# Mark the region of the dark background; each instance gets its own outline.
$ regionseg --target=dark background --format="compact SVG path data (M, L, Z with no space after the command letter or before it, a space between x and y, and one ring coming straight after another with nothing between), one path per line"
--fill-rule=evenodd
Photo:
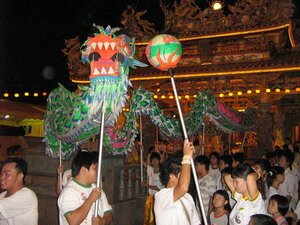
M163 15L159 5L159 0L87 0L83 1L75 0L28 0L24 1L16 0L0 0L0 52L1 56L0 67L0 98L2 98L3 93L7 91L11 93L16 92L22 93L25 91L46 91L49 93L53 88L57 87L57 82L64 84L68 89L73 89L77 86L71 83L68 78L66 59L61 50L64 46L64 40L78 36L82 42L86 39L91 27L93 23L106 27L107 25L116 26L122 26L119 22L122 12L126 9L126 5L132 5L138 12L147 9L147 13L142 18L155 23L157 30L162 30L163 19ZM208 1L198 0L197 5L202 8L208 7ZM297 12L294 16L299 17L300 0L295 0L296 8ZM35 100L35 103L45 104L45 99ZM235 2L234 0L225 0L225 4L231 4ZM27 101L24 98L19 98L19 101ZM166 0L167 4L174 1ZM33 101L30 97L28 101Z

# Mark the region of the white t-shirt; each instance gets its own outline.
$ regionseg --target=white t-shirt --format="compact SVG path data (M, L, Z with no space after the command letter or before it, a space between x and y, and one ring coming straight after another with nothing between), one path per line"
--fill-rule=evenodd
M211 165L209 167L209 173L216 181L217 179L221 174L220 169L219 168L213 169Z
M209 173L203 177L201 177L198 181L199 186L200 190L200 194L202 199L203 207L204 205L205 214L209 216L208 213L209 206L210 200L216 190L216 181ZM197 205L198 207L198 204Z
M34 192L24 186L22 189L18 191L14 194L8 197L5 197L7 191L0 193L0 224L3 225L38 225L38 201L36 196Z
M160 180L160 173L154 173L154 168L151 166L147 165L148 184L152 186L156 186L160 189L164 188L163 187L163 186ZM159 191L149 188L148 193L151 195L153 195L157 193Z
M285 179L283 183L279 185L279 191L280 195L286 196L289 195L293 198L292 199L290 203L290 207L295 208L298 200L298 179L292 170L289 169L291 168L287 168L284 173Z
M69 169L67 170L63 173L62 180L62 186L65 187L69 180L70 181L72 178L72 171L73 170Z
M262 195L259 193L257 197L255 199L251 200L248 198L243 198L242 194L236 192L232 195L237 202L231 212L229 217L230 221L230 225L248 225L250 220L250 217L255 214L267 214L264 200L262 199Z
M297 215L298 221L300 217L300 202L299 200L296 206L296 209L294 211Z
M155 194L154 209L156 221L156 225L200 225L200 220L196 209L195 204L191 195L187 193L185 195L175 202L173 200L173 194L174 188L164 188Z
M92 191L97 185L93 184L90 186L85 186L80 184L76 181L73 178L65 187L60 194L58 200L59 213L60 221L60 225L67 225L69 224L64 216L73 211L74 211L82 205L89 196ZM103 217L106 212L112 211L112 207L108 202L105 194L103 190L101 190L101 198L99 199L99 203L98 216ZM81 224L87 225L91 225L91 220L94 214L95 203L94 202L86 218Z

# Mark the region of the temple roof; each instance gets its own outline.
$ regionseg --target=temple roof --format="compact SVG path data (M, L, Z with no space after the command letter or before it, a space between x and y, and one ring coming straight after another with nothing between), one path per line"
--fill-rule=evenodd
M223 64L222 63L212 64L208 64L197 66L178 67L173 69L174 77L180 78L184 78L214 76L224 76L241 75L245 75L267 73L276 73L295 72L300 71L300 52L298 51L286 52L288 53L277 54L273 55L269 60L265 60L242 62L235 62ZM161 71L152 67L148 67L146 68L140 68L137 70L132 70L130 77L131 81L140 80L151 80L168 79L169 75L165 71Z

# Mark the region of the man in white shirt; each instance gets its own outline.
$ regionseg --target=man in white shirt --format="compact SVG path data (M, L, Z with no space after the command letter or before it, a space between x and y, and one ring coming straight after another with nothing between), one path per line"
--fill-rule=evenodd
M95 183L97 179L97 166L98 158L97 160L98 153L94 152L80 152L74 159L72 163L72 171L73 179L69 181L60 194L58 199L58 203L60 220L60 225L77 224L85 224L89 225L93 224L103 225L107 225L111 223L113 219L112 208L108 202L105 193L100 188L96 188ZM98 198L99 200L98 216L94 218L95 203Z
M285 170L284 174L285 178L283 183L279 185L279 194L284 196L287 197L291 208L295 209L298 199L298 180L294 172L290 168L292 164L293 158L293 154L286 151L285 150L281 156L280 155L279 162L279 166L283 168Z
M185 141L184 143L183 158L173 157L168 158L162 168L160 177L162 182L166 187L155 194L154 209L156 221L156 225L199 225L200 221L192 196L186 192L189 190L190 176L190 167L191 161L194 151L194 147L192 143Z
M16 157L10 157L4 161L4 164L1 170L0 182L1 188L5 191L0 194L0 224L11 225L19 225L23 224L30 225L38 225L38 203L37 198L34 192L24 186L24 179L26 175L27 171L27 163L24 159Z

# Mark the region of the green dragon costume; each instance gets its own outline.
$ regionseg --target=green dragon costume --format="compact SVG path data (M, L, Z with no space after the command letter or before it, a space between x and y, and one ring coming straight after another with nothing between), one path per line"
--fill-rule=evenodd
M147 115L155 125L159 127L161 134L166 138L178 140L182 139L182 129L179 120L169 118L164 115L152 98L152 93L140 88L132 92L130 103L130 110L126 115L127 118L122 130L117 130L114 126L128 98L127 94L128 88L131 84L128 76L130 67L135 68L135 66L148 66L134 59L135 49L134 40L123 34L117 35L119 28L103 27L93 25L99 30L84 43L81 50L83 62L90 63L91 70L90 77L90 86L83 89L79 95L70 92L61 85L51 92L47 100L47 109L45 115L45 133L46 153L53 157L59 157L60 146L62 150L62 159L69 159L74 153L78 144L85 142L95 135L99 133L101 115L103 106L106 107L105 120L105 130L103 140L104 149L114 154L126 154L130 149L138 132L136 126L136 117L142 115ZM191 112L186 116L185 121L188 135L193 135L199 133L206 116L209 116L214 123L221 129L227 132L253 130L255 123L256 112L251 110L244 113L234 112L228 109L221 103L209 92L199 92Z

